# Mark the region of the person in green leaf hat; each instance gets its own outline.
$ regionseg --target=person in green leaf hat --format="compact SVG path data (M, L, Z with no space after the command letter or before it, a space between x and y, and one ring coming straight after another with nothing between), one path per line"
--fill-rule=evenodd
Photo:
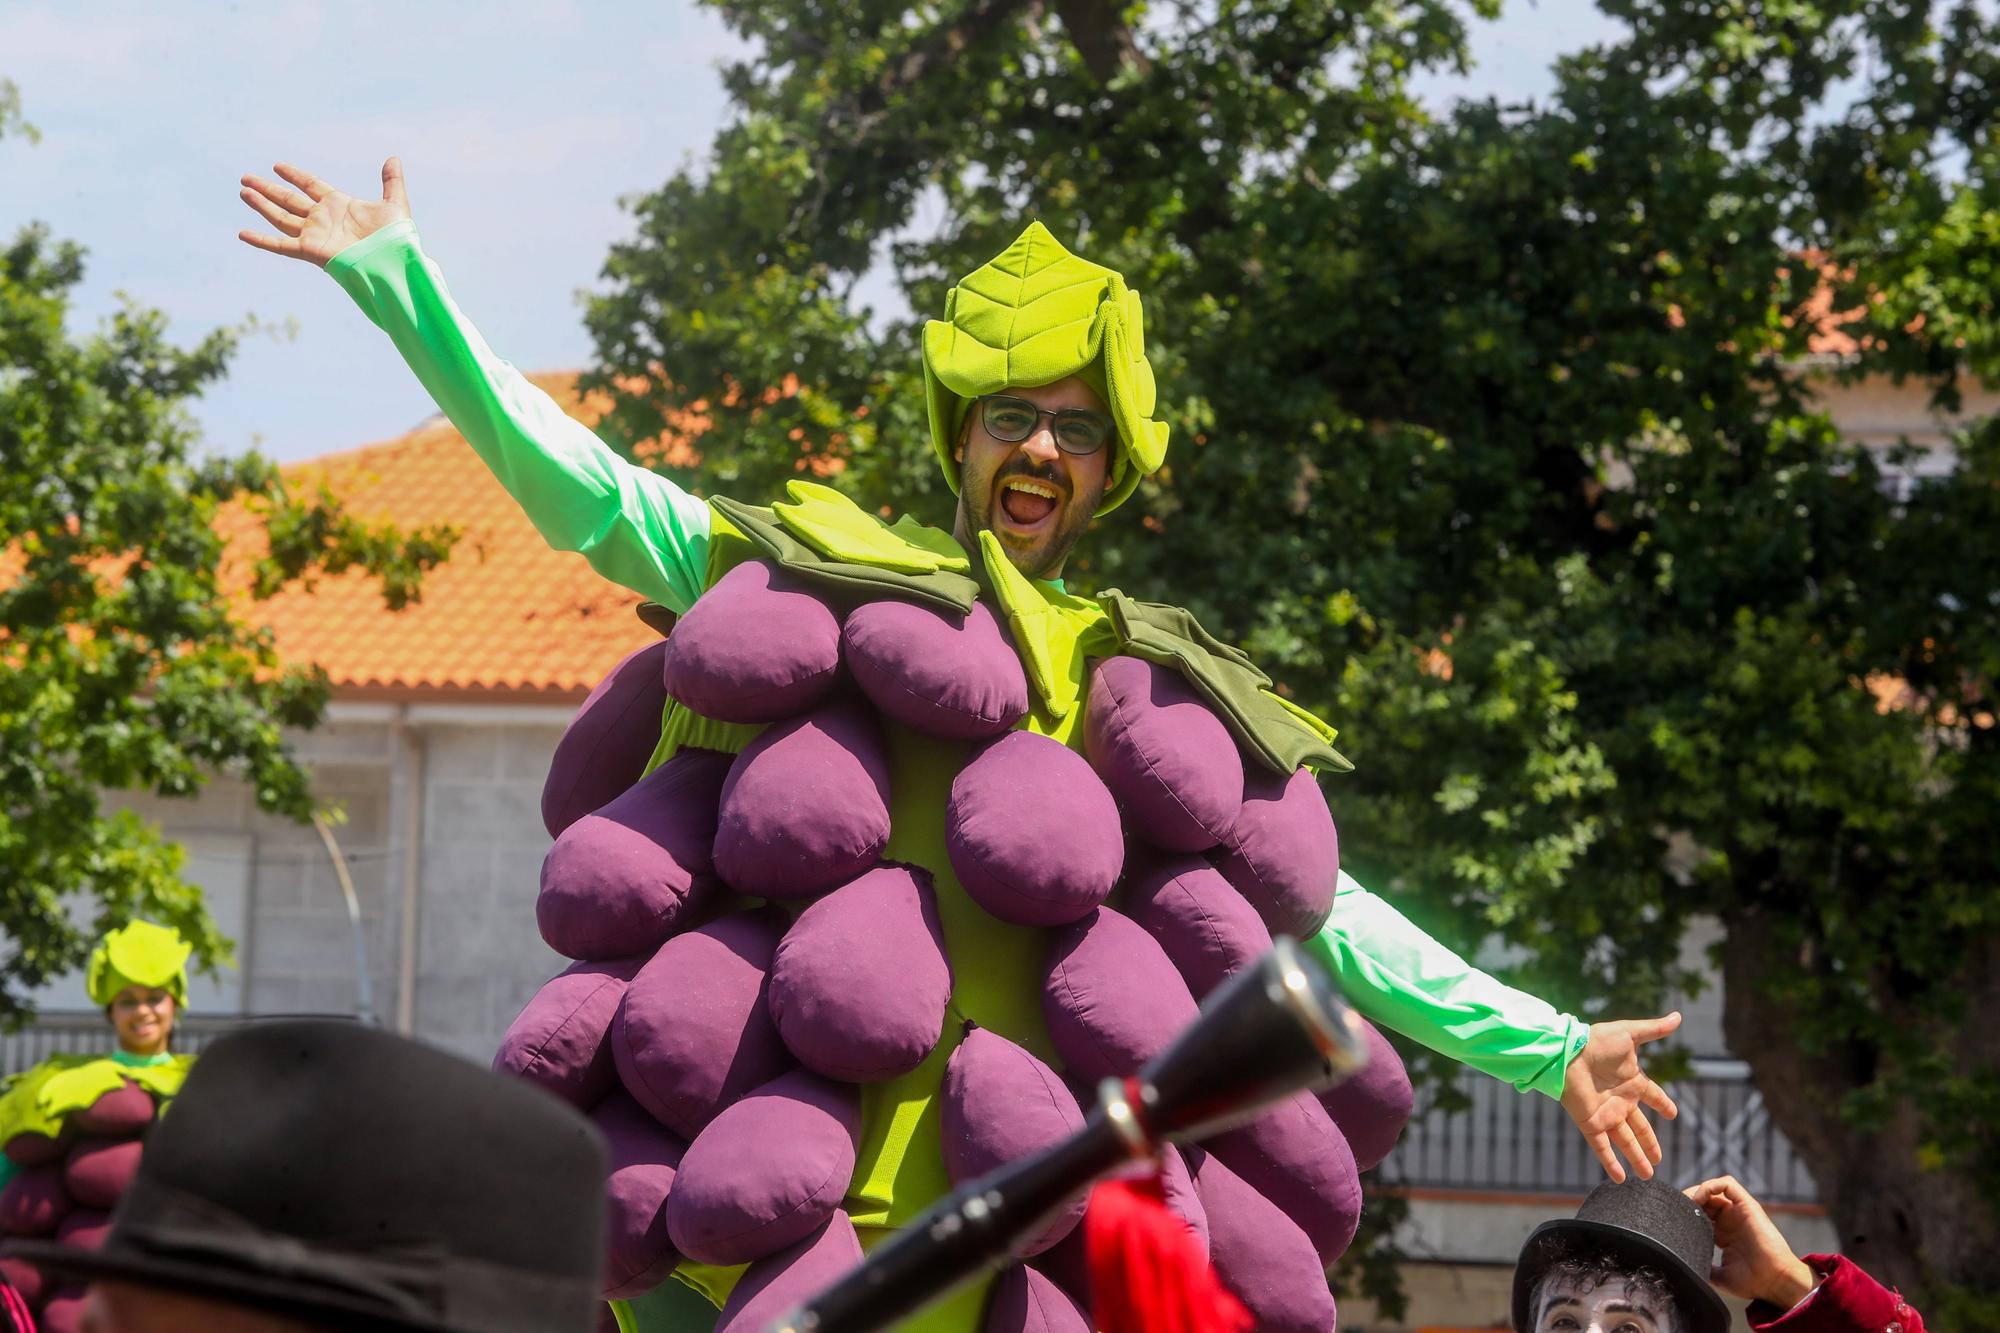
M93 950L86 965L86 989L92 1003L102 1008L116 1036L116 1048L107 1055L61 1054L13 1077L0 1097L0 1186L35 1155L40 1142L60 1140L71 1117L95 1104L101 1096L131 1083L148 1091L159 1104L175 1097L195 1057L170 1051L174 1024L187 1005L186 964L192 948L172 929L139 919L107 934Z
M1182 672L1225 719L1248 757L1277 772L1346 769L1326 724L1279 697L1246 657L1206 635L1185 612L1119 596L1074 597L1061 581L1066 560L1093 518L1112 512L1164 463L1169 427L1158 418L1140 298L1116 272L1070 253L1039 221L955 286L921 343L931 441L957 504L949 533L907 517L888 524L827 487L797 481L771 506L692 496L668 478L626 462L492 351L452 300L412 224L400 161L384 163L380 200L356 198L291 165L243 178L241 196L276 232L242 231L246 244L324 268L392 341L421 382L554 548L581 552L602 575L679 614L740 561L763 558L830 590L924 601L963 612L986 599L1010 633L1031 685L1026 728L1078 748L1088 660L1125 652ZM1586 1024L1467 965L1342 871L1331 917L1308 946L1326 962L1356 1007L1377 1023L1523 1089L1559 1098L1613 1178L1650 1174L1661 1152L1642 1108L1674 1115L1672 1100L1640 1068L1639 1046L1673 1031L1680 1017ZM955 980L950 1013L1049 1055L1039 1004L1042 932L1002 924L970 903L944 857L943 801L964 750L906 734L891 737L892 835L884 856L931 870ZM946 1188L937 1148L936 1084L955 1037L948 1036L915 1073L864 1088L862 1143L845 1208L866 1239L908 1221ZM653 766L684 746L739 752L759 729L706 719L670 703ZM926 1315L924 1329L976 1328L977 1293ZM684 1264L675 1274L719 1300L736 1274Z
M191 950L175 931L143 921L137 921L108 935L91 954L86 971L86 988L93 1002L106 1009L118 1037L120 1063L157 1065L167 1060L176 1015L186 1007L187 980L185 966Z

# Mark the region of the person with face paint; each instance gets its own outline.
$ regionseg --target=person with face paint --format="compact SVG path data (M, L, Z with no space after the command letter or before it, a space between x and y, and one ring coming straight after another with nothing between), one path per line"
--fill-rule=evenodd
M141 1141L163 1108L177 1095L195 1057L170 1050L175 1021L186 1008L188 944L175 931L143 920L110 932L91 953L86 968L86 993L103 1011L117 1042L109 1055L57 1055L11 1078L0 1098L0 1229L21 1238L51 1235L76 1245L89 1245L138 1164ZM0 1260L0 1276L14 1287L50 1333L76 1327L82 1305L78 1293L56 1288L14 1260Z
M1512 1320L1516 1333L1728 1333L1731 1315L1707 1279L1717 1234L1702 1208L1664 1182L1654 1179L1601 1184L1588 1196L1573 1218L1544 1222L1527 1240L1514 1273Z
M1332 728L1263 688L1269 679L1177 609L1120 597L1078 598L1062 582L1066 561L1092 520L1116 510L1164 462L1169 427L1158 418L1140 298L1117 272L1073 255L1039 222L956 285L921 339L930 439L956 503L948 532L907 517L888 524L829 488L797 481L770 507L692 496L666 477L626 462L489 348L451 298L411 219L402 166L394 157L383 165L381 199L357 198L292 165L243 178L241 198L276 231L239 233L248 245L324 268L393 342L419 380L554 548L581 552L603 576L683 616L731 571L754 558L858 600L965 590L1005 628L1032 688L1023 728L1083 750L1082 699L1091 687L1090 662L1123 652L1183 674L1227 722L1239 745L1279 775L1350 767L1331 747ZM1639 1048L1677 1028L1679 1017L1588 1025L1467 965L1342 871L1305 942L1369 1019L1492 1075L1561 1100L1612 1177L1650 1176L1661 1152L1643 1108L1674 1115L1672 1100L1640 1068ZM892 737L894 856L935 874L955 978L952 1007L995 1031L1038 1032L1044 931L958 913L964 895L945 858L943 805L964 760L964 747L922 743L899 732ZM917 1073L871 1089L850 1210L861 1227L893 1227L943 1192L930 1104L954 1031ZM758 729L705 717L678 703L669 705L650 771L682 749L744 751Z

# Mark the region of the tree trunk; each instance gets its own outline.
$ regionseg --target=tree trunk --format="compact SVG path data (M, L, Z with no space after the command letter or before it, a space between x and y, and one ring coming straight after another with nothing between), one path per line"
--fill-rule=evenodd
M1996 1256L2000 1251L2000 1200L1984 1197L1961 1172L1923 1169L1919 1152L1926 1137L1919 1106L1908 1095L1898 1100L1884 1126L1864 1131L1841 1112L1848 1094L1871 1084L1879 1067L1896 1076L1882 1052L1857 1042L1840 1043L1813 1054L1802 1048L1800 1015L1790 1001L1773 996L1764 984L1777 969L1797 969L1800 959L1784 956L1765 914L1752 907L1728 914L1724 951L1724 1028L1731 1049L1747 1062L1770 1115L1811 1171L1845 1254L1882 1282L1899 1288L1921 1309L1925 1296L1946 1285L1998 1292ZM1963 962L1969 1014L1988 1016L1957 1036L1956 1069L1990 1067L1994 1006L2000 984L1991 951Z

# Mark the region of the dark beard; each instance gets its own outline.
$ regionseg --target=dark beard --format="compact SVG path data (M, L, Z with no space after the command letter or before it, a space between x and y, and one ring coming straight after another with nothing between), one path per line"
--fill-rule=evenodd
M1095 503L1087 510L1075 503L1075 494L1057 471L1012 462L982 479L969 476L962 465L960 472L960 495L964 498L970 538L976 544L979 532L992 530L993 511L999 486L1004 479L1016 476L1048 483L1062 494L1063 516L1055 530L1040 546L1023 553L995 534L999 547L1019 572L1032 579L1054 579L1087 528ZM1034 567L1024 567L1019 560L1023 556L1033 557Z

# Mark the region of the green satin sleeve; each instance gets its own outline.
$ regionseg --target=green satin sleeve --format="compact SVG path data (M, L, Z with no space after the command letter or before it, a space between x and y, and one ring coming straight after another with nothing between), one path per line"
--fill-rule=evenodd
M709 539L709 508L666 477L625 461L511 365L497 357L451 299L438 266L423 253L413 224L405 219L345 248L327 264L327 271L390 339L446 417L459 430L552 547L581 553L602 576L680 614L688 609L703 590Z
M1540 999L1505 985L1465 962L1343 871L1329 921L1306 947L1328 967L1351 1004L1367 1018L1444 1055L1514 1085L1520 1091L1534 1090L1559 1099L1567 1067L1587 1041L1587 1025Z

